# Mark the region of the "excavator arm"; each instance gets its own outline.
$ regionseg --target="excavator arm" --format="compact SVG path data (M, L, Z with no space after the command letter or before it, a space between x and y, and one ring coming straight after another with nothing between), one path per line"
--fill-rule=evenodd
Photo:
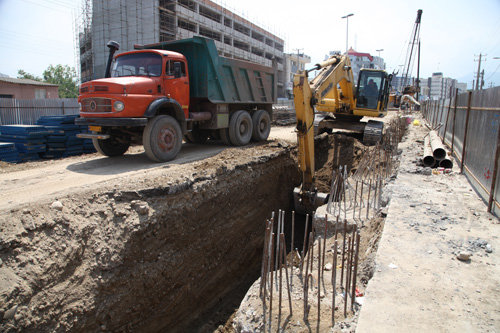
M319 111L336 113L343 112L349 113L354 107L353 78L349 58L345 56L333 56L324 62L317 64L313 69L300 72L294 76L294 101L297 121L298 153L299 167L302 173L302 186L294 190L295 207L297 211L310 212L326 201L327 195L317 191L314 179L315 172L314 157L314 108L316 107ZM320 70L319 74L309 83L308 73L314 70Z

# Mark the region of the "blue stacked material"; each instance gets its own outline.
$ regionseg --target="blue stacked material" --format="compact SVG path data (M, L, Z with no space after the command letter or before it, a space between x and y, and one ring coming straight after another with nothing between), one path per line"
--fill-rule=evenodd
M46 150L46 135L48 134L47 130L44 126L32 125L4 125L0 127L0 142L13 143L18 153L18 160L14 161L11 157L12 162L32 161L40 158L40 153L44 153Z
M16 148L14 143L0 142L0 161L8 162L12 163L16 163L20 161L20 158L19 153Z
M75 115L66 115L64 116L43 116L38 119L37 124L43 125L48 129L50 133L47 138L47 152L42 156L45 158L56 158L79 155L84 152L84 140L76 137L77 134L82 132L80 126L74 124L74 120L79 116Z

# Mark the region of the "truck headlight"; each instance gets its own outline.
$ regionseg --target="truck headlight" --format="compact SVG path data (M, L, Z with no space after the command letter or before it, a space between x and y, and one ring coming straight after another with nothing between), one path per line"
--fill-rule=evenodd
M120 110L121 112L124 108L124 103L120 101L115 101L114 104L114 109L119 112Z

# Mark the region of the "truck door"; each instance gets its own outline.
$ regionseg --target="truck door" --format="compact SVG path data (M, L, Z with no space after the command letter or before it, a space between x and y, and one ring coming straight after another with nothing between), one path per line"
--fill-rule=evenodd
M182 60L178 59L171 59L166 62L166 67L165 86L166 88L165 95L170 95L170 97L176 100L181 106L187 119L188 118L189 112L189 82L186 63Z

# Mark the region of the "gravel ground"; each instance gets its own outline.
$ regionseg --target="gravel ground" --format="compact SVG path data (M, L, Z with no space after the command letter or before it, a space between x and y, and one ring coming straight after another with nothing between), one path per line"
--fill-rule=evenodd
M499 220L487 212L487 206L472 189L465 176L461 175L456 160L451 174L434 174L419 166L423 145L423 139L427 131L425 127L410 126L407 138L400 146L403 152L398 177L388 188L391 198L384 229L376 257L376 267L374 276L369 282L364 303L358 321L357 332L420 332L424 331L455 332L500 332L500 272L498 252L499 247ZM470 260L459 260L457 256L470 256Z

